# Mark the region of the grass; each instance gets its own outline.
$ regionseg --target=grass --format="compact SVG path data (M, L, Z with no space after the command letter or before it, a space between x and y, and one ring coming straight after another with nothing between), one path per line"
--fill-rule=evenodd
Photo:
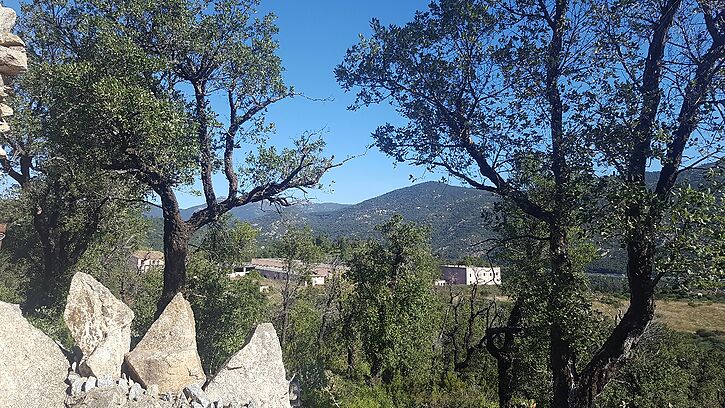
M657 300L655 320L661 322L671 329L682 332L694 333L700 330L725 333L725 303L720 303L708 301L693 301ZM628 305L628 301L621 299L603 296L593 301L594 307L606 315L615 318L619 312L624 313Z

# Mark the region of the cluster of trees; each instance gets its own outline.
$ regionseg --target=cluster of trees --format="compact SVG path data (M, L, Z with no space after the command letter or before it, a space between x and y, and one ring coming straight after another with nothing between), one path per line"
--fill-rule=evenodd
M552 375L551 404L557 407L590 406L629 358L655 316L655 287L666 273L698 274L723 278L722 231L707 224L722 217L722 196L676 185L680 171L722 158L724 136L723 105L725 49L725 10L719 1L524 1L446 0L435 3L404 26L385 26L375 19L372 24L373 34L349 49L343 62L336 68L336 76L345 89L358 91L355 108L390 102L407 121L404 126L382 125L373 134L376 146L396 160L442 170L473 187L496 193L523 217L519 231L511 231L510 238L546 242L540 253L547 259L545 276L514 294L516 304L539 300L548 338L549 366ZM584 353L578 342L591 309L581 275L584 262L578 257L594 223L602 234L618 240L626 250L629 305L623 317L592 353ZM645 178L648 167L657 170L654 188L648 187ZM700 267L692 263L704 252L712 251Z
M303 257L312 261L343 262L347 268L332 276L323 287L297 286L292 296L283 282L270 304L270 316L278 329L285 328L283 348L287 370L301 382L303 406L326 407L516 407L549 406L552 397L548 334L549 315L534 276L544 280L548 275L546 257L540 256L542 246L526 248L519 246L499 250L498 256L507 263L507 281L502 288L472 287L435 287L430 283L437 274L438 261L431 257L429 231L396 217L379 226L380 240L334 242L312 237L310 231L291 231L266 253L280 258ZM715 333L686 334L673 332L653 322L613 382L596 398L595 407L645 406L718 406L725 402L725 366L718 360L725 355L725 342ZM594 310L579 321L574 346L583 359L594 355L618 322ZM515 301L526 289L529 301ZM298 264L298 272L304 273L305 267Z
M504 304L490 301L477 290L436 294L430 286L436 270L425 230L395 218L379 227L380 241L317 243L308 232L291 232L270 250L297 269L330 255L350 268L319 291L288 280L272 298L260 293L256 278L230 282L225 268L251 256L254 232L246 225L232 223L224 215L235 207L263 201L283 206L294 203L294 191L317 187L323 174L335 165L317 134L304 134L286 148L273 145L274 126L264 119L267 108L298 93L283 82L273 15L253 18L257 0L35 0L25 6L20 33L28 45L32 68L17 86L11 131L0 135L8 155L0 158L3 175L10 183L0 209L0 221L11 221L11 242L1 256L0 294L7 300L24 303L24 311L62 338L58 315L73 270L90 270L137 310L135 334L139 336L178 291L186 291L200 323L200 351L209 372L242 345L247 329L263 318L275 319L290 368L302 378L311 406L486 406L515 406L518 397L557 407L589 407L624 400L640 405L656 381L637 372L661 360L636 357L653 349L638 344L671 344L677 336L667 333L650 340L657 284L664 279L688 285L720 284L725 274L725 207L721 190L676 183L685 168L715 174L725 149L725 8L719 0L586 1L574 0L440 0L402 26L385 26L373 19L371 36L352 46L334 73L344 89L358 92L353 109L390 102L407 121L402 127L384 123L373 133L374 144L394 160L441 170L464 183L502 197L490 219L499 236L488 251L509 268ZM584 273L602 242L618 242L626 252L628 309L610 325L591 307L590 288ZM135 280L124 266L129 250L145 245L147 221L141 215L148 204L162 207L164 271ZM678 394L682 401L722 404L723 395L702 385L706 378L687 376L702 366L671 374L688 380L700 394ZM200 179L205 206L184 220L176 195L193 184ZM692 348L672 350L674 360L694 353ZM217 196L216 174L223 176L224 197ZM627 385L609 385L616 377L627 378ZM646 180L647 170L655 170L655 183Z
M274 126L263 119L268 107L297 93L282 82L282 64L276 53L274 16L254 17L256 0L170 1L153 4L134 0L117 2L93 1L35 1L25 5L20 33L27 43L32 67L23 79L14 102L19 109L10 133L2 134L0 141L8 147L8 157L1 160L4 171L15 183L15 195L29 201L23 206L31 216L41 244L44 266L38 272L39 295L28 306L34 309L58 300L41 294L62 293L67 284L67 272L78 263L93 235L108 228L131 203L142 204L152 193L163 210L165 266L162 295L158 302L157 313L186 283L187 252L193 233L215 221L232 208L264 200L281 205L289 204L290 190L317 187L321 176L333 165L331 159L323 156L324 142L315 134L302 135L286 148L270 144ZM206 206L183 220L176 196L179 189L191 186L197 177L201 180ZM219 172L227 179L225 197L218 200L213 178ZM222 100L224 112L213 109L213 102Z

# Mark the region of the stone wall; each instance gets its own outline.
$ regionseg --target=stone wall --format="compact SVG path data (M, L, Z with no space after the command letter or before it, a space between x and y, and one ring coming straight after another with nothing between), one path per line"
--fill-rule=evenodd
M27 71L27 56L24 42L16 35L11 33L16 21L17 16L14 10L10 8L0 6L0 134L9 131L9 126L6 121L7 117L12 116L13 110L10 106L6 104L6 99L12 91L10 84L15 77ZM0 156L6 156L0 145Z
M0 387L5 393L0 406L34 408L109 408L113 407L202 408L290 408L289 382L286 377L279 340L273 326L268 323L260 325L255 329L244 347L232 356L209 381L203 371L196 347L196 335L193 311L183 295L177 294L134 349L130 350L130 326L134 316L132 311L90 275L78 272L72 280L64 315L64 319L75 341L73 350L68 352L24 319L18 306L0 302L0 356Z

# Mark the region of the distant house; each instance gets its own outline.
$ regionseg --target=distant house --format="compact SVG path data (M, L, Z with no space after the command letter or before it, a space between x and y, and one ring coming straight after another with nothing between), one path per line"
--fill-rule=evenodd
M227 275L231 279L238 279L243 277L249 274L255 268L250 264L246 264L245 265L238 267L234 267L232 272Z
M229 274L229 278L237 278L245 276L251 271L255 271L267 279L276 280L286 280L288 276L287 263L285 260L277 258L253 258L251 262L241 267L235 268L234 272ZM310 265L308 268L303 267L303 262L296 260L293 262L295 266L289 276L290 280L309 278L309 283L313 286L321 286L325 284L326 279L335 273L340 272L346 268L323 263Z
M442 265L440 268L442 279L450 284L481 285L497 285L501 284L501 274L500 267L479 267L460 265Z
M132 253L130 257L130 264L140 272L148 272L152 268L163 268L164 264L164 252L147 250L137 250Z
M0 248L2 248L2 244L3 240L5 237L6 236L7 224L0 224Z

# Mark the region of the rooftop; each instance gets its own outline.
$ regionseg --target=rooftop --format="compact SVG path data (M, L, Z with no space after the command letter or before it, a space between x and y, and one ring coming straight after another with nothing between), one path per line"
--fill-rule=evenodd
M286 260L278 258L253 258L250 263L245 266L274 271L282 272L286 272ZM326 277L337 271L343 271L347 269L345 266L322 263L317 263L310 266L310 271L313 276L319 276ZM294 260L295 267L302 266L303 262L298 260Z
M164 256L163 252L151 250L138 250L133 252L131 256L137 259L154 260L163 260Z

